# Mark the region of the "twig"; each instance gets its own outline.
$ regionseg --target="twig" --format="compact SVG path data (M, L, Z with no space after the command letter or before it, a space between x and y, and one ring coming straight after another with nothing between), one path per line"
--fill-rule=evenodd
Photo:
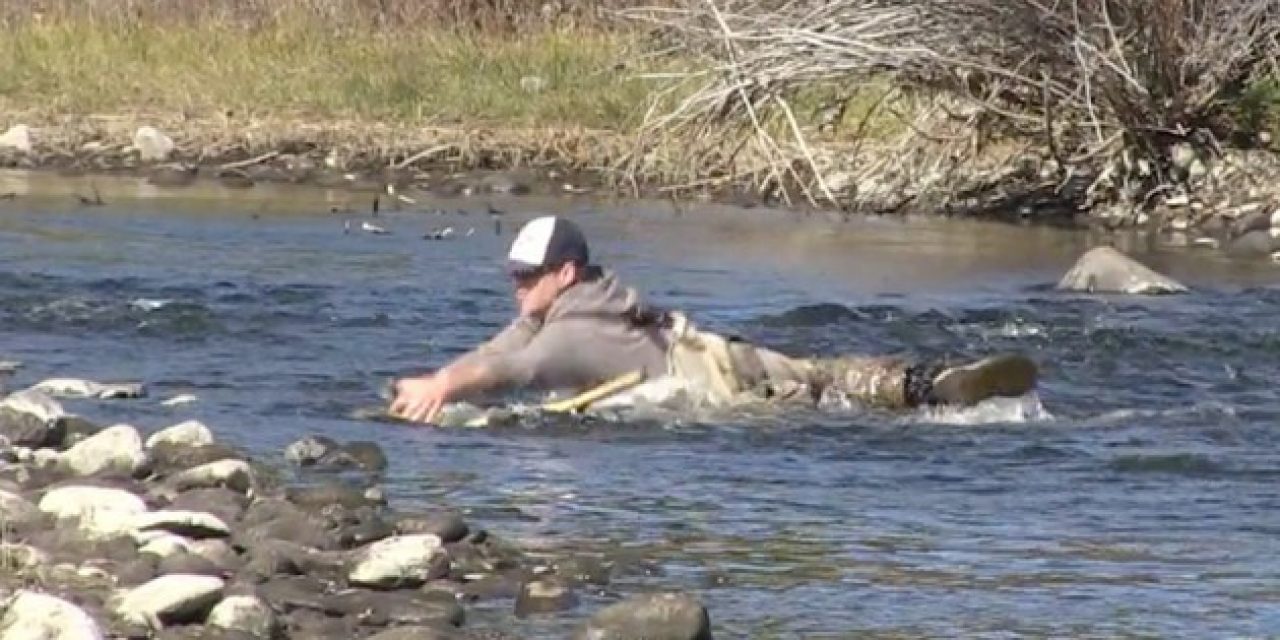
M441 144L419 152L394 165L393 168L399 170L415 163L420 160L428 157L440 152L454 148L454 144Z
M280 155L279 151L271 151L249 159L221 164L218 168L223 171L239 169L259 164L275 158Z

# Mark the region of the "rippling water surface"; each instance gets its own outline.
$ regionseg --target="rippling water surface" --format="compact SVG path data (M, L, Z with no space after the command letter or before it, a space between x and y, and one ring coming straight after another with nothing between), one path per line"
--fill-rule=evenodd
M124 419L149 430L195 416L223 437L274 459L284 445L306 433L379 440L393 458L386 485L394 505L445 504L469 509L471 521L537 550L574 550L622 559L610 583L567 614L514 620L509 600L481 605L475 620L541 638L561 638L584 616L618 595L656 587L694 589L708 605L718 637L1123 636L1227 637L1280 635L1280 291L1276 266L1132 247L1144 260L1196 286L1192 296L1146 299L1058 294L1050 286L1091 239L1079 234L953 223L876 220L844 223L710 208L677 216L661 205L591 206L586 202L507 202L499 236L481 201L440 203L447 216L401 211L379 216L392 235L343 234L341 216L318 193L133 200L111 191L107 207L82 209L53 187L0 205L0 358L25 360L14 386L53 376L145 380L151 395L133 401L71 402L72 409L103 421ZM552 210L575 216L593 237L595 254L657 300L785 350L824 353L852 351L978 354L1009 347L1033 353L1045 369L1040 398L954 413L800 415L766 424L565 424L462 431L408 428L348 420L350 410L378 402L377 388L388 376L439 365L502 326L512 308L499 260L519 222ZM459 233L446 241L423 240L422 233L448 225ZM198 396L195 404L166 408L160 401L183 392Z

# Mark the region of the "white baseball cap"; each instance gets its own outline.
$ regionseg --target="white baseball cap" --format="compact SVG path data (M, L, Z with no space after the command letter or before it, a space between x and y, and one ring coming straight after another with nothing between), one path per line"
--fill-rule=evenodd
M586 266L590 263L589 247L584 235L579 227L569 220L555 216L543 216L530 221L523 226L514 240L507 257L507 268L510 273L527 272L571 262Z

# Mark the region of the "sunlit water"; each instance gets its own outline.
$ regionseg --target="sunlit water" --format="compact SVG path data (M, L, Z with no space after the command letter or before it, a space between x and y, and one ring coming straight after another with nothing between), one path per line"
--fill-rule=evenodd
M709 208L674 216L666 205L591 205L590 201L506 201L500 236L480 200L436 203L450 213L385 212L377 219L392 235L346 234L330 206L343 195L196 193L207 198L131 200L121 191L104 191L109 206L82 209L57 185L0 205L0 358L26 361L11 387L53 376L145 380L151 395L139 400L70 401L71 408L99 421L128 421L148 430L193 417L211 424L221 437L277 461L282 446L307 433L379 440L392 458L385 487L396 506L443 504L468 509L470 521L538 551L574 550L639 560L571 612L515 620L509 600L491 600L471 609L475 624L515 629L529 638L561 638L587 614L620 594L661 587L693 590L707 603L718 637L1115 636L1239 637L1280 635L1280 321L1280 269L1272 265L1132 247L1139 257L1195 286L1189 296L1145 299L1059 294L1050 286L1091 240L1082 234L941 222L853 221ZM512 309L500 259L520 221L554 210L574 216L592 236L596 256L660 303L684 308L706 322L799 354L856 351L974 355L1002 349L1023 349L1043 364L1039 396L968 409L901 414L852 411L723 424L594 422L472 430L412 428L349 419L352 409L377 403L379 386L390 376L437 366L502 326ZM458 233L445 241L423 240L422 233L448 225ZM193 393L196 403L169 408L163 399Z

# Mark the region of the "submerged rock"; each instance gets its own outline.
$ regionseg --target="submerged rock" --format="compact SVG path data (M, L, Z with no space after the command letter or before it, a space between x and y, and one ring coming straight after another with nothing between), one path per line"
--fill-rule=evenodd
M1274 251L1280 248L1280 237L1268 229L1247 231L1231 239L1225 247L1227 254L1252 257L1269 255Z
M1097 247L1086 252L1056 285L1059 290L1095 293L1162 294L1182 293L1188 291L1187 287L1169 277L1159 274L1112 247Z
M710 620L706 609L699 601L690 595L679 593L656 593L634 596L606 607L595 614L573 637L577 640L711 640Z
M415 591L387 592L350 589L324 596L319 600L323 610L331 615L356 616L365 624L376 626L423 625L461 626L465 617L464 611L455 601L442 599Z
M332 454L321 460L321 464L325 464L339 467L354 466L371 471L383 471L387 466L387 459L380 446L373 442L367 441L354 441L345 444Z
M174 407L189 404L197 401L198 397L192 394L179 394L159 402L163 406L170 407Z
M3 604L4 614L0 619L0 637L9 640L101 640L104 636L98 624L83 610L67 601L53 596L23 589Z
M611 577L611 567L599 558L584 556L576 556L569 558L563 559L553 563L553 571L559 576L577 583L592 584L602 586L609 584Z
M369 637L365 640L454 640L459 637L455 632L437 627L425 626L407 626L385 630Z
M363 491L354 488L332 483L322 485L302 487L293 487L286 490L286 496L289 501L304 509L317 510L330 505L338 505L346 509L356 509L375 504L366 498Z
M111 399L122 398L136 398L145 396L145 387L138 383L100 383L89 380L74 378L49 378L30 387L54 397Z
M543 613L553 613L571 609L578 605L578 597L568 585L556 580L548 579L527 581L521 588L515 602L515 614L520 617Z

